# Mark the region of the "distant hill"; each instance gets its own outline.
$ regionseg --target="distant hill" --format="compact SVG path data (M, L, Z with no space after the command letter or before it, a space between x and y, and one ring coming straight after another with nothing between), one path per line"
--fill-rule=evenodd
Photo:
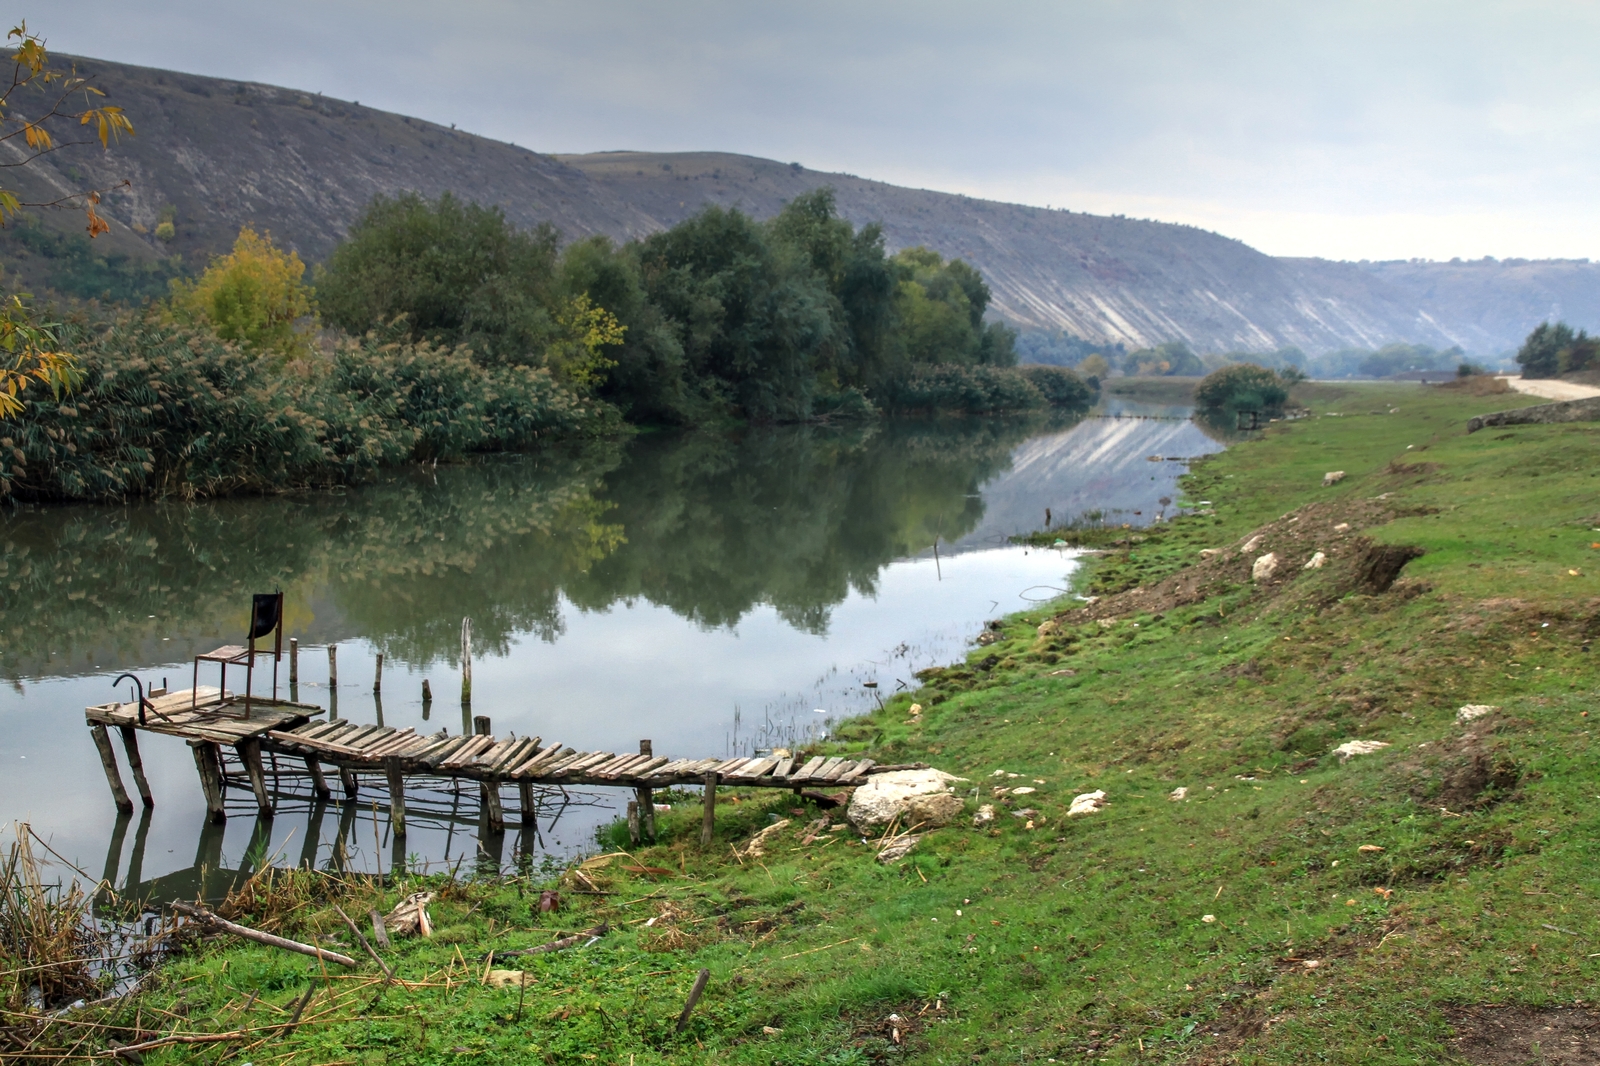
M1181 338L1200 351L1269 350L1292 344L1311 353L1405 341L1495 355L1514 347L1541 319L1560 316L1578 326L1600 325L1600 266L1586 261L1414 262L1363 264L1268 257L1241 242L1189 226L1027 207L893 185L759 158L712 152L549 155L359 105L293 90L78 58L77 65L131 115L140 134L109 151L75 148L22 171L26 191L43 195L130 179L133 185L105 204L114 230L86 250L76 213L51 214L31 231L0 234L0 257L30 283L98 293L101 277L144 268L146 289L159 288L161 262L177 253L192 269L228 247L241 224L252 221L313 263L323 259L374 194L416 190L432 197L445 190L502 208L519 226L551 221L569 239L598 233L626 241L672 225L712 202L768 217L796 194L825 184L835 188L842 213L857 223L880 222L891 248L923 244L979 266L995 292L994 311L1022 328L1065 331L1088 339L1139 347ZM177 231L169 244L152 235L166 215Z

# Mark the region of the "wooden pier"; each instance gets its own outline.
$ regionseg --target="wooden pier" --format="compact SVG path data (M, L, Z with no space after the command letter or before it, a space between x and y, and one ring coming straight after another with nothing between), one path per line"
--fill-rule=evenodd
M706 789L702 841L711 842L716 789L719 785L790 789L862 785L870 774L903 767L878 766L870 759L776 757L670 758L654 755L650 740L641 741L638 753L582 751L537 737L499 739L489 733L489 718L474 718L475 734L455 736L340 720L318 721L322 707L253 696L248 719L244 715L244 699L232 692L203 688L151 695L141 722L140 704L115 702L86 708L86 717L119 810L134 809L118 770L109 730L118 730L136 786L146 807L155 806L138 751L138 731L178 736L191 746L211 820L225 821L223 794L230 781L223 768L223 745L234 747L263 817L274 812L262 753L302 760L319 799L332 795L323 766L334 769L347 799L356 799L359 774L382 775L388 793L393 833L405 834L405 788L408 778L467 779L477 783L490 830L504 829L501 787L517 784L523 825L534 820L534 786L609 786L635 789L636 800L629 803L629 823L636 835L654 836L653 790L679 785L701 785Z

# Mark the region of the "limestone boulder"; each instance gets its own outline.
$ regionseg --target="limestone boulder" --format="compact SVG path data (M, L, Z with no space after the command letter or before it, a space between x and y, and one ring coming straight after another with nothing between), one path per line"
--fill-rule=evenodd
M847 819L858 829L863 830L887 824L898 815L905 814L913 799L944 794L960 802L953 794L952 784L963 779L935 769L891 771L870 776L867 783L857 788L852 795L847 810Z

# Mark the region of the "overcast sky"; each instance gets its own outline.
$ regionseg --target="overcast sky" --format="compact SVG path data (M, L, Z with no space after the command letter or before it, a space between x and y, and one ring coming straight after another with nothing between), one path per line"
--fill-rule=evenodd
M905 184L1035 204L1190 223L1240 238L1271 254L1359 258L1600 257L1600 61L1600 5L1590 2L1143 2L965 3L814 0L804 4L736 0L536 2L377 0L55 0L26 13L55 50L317 91L551 152L712 149L746 153Z

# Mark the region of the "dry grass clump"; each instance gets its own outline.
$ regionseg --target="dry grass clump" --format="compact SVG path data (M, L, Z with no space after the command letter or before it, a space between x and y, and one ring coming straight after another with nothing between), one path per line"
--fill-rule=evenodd
M92 917L92 897L74 882L45 884L31 846L31 830L22 824L4 859L0 861L0 996L7 1011L26 1012L57 1006L100 991L99 964L110 953L106 937Z

